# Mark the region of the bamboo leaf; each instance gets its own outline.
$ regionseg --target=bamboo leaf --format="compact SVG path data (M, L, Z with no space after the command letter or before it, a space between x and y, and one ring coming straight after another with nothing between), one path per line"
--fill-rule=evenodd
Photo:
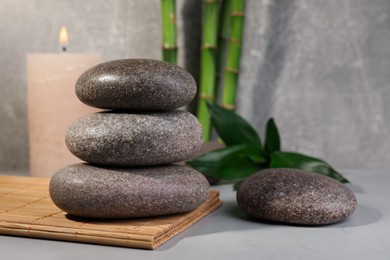
M236 182L233 186L234 191L238 191L243 181L244 180L239 180L241 181Z
M262 151L260 147L251 145L236 145L212 151L205 154L195 159L185 162L189 165L201 172L207 176L224 179L238 179L246 177L259 170L264 168L264 165L258 163L254 163L252 159L248 157L256 156L258 160L261 156Z
M233 111L225 109L213 104L208 104L208 107L212 123L221 138L227 146L241 144L246 144L253 145L261 147L261 142L260 138L257 133L247 121Z
M271 156L271 162L269 168L295 168L322 174L337 180L343 183L347 183L350 182L339 173L335 170L327 163L319 159L312 157L307 156L302 154L290 152L274 152Z
M276 151L280 151L281 147L279 132L273 118L270 118L267 123L266 127L265 138L264 150L269 154L271 154Z
M261 164L265 164L267 163L267 159L266 159L265 155L261 155L262 151L258 151L258 153L250 155L246 155L246 157L254 163Z

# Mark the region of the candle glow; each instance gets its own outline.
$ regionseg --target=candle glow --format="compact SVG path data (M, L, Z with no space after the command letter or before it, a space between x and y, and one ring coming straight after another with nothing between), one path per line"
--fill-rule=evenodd
M62 50L65 51L66 51L67 46L69 42L68 34L67 29L65 26L62 26L60 30L59 38L59 42L62 47Z

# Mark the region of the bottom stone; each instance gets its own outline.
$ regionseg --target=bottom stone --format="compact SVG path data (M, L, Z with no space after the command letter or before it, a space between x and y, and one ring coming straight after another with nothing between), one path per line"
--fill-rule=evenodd
M202 174L191 168L185 166L175 165L129 168L120 168L98 167L87 164L77 164L63 167L52 177L49 188L50 195L54 203L61 209L70 214L81 217L102 218L120 218L141 217L163 215L186 212L194 209L201 205L207 199L209 186L208 182Z

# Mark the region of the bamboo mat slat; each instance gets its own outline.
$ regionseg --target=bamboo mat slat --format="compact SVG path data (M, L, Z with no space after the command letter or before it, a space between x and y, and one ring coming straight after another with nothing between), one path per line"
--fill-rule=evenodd
M166 216L129 219L99 220L79 218L70 215L57 208L51 200L48 192L49 179L11 176L0 176L0 234L32 237L89 243L148 249L154 249L184 230L209 213L219 207L222 203L219 198L219 191L210 190L208 200L198 208L190 212Z

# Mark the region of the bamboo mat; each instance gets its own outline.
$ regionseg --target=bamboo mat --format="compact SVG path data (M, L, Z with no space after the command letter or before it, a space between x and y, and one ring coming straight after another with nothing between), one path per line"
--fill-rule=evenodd
M219 198L219 191L210 191L208 200L198 208L190 212L166 216L146 218L105 220L97 220L74 217L57 208L51 200L48 191L49 179L9 176L0 176L0 234L32 237L80 242L109 245L148 249L154 249L184 230L209 213L219 207L222 203Z

